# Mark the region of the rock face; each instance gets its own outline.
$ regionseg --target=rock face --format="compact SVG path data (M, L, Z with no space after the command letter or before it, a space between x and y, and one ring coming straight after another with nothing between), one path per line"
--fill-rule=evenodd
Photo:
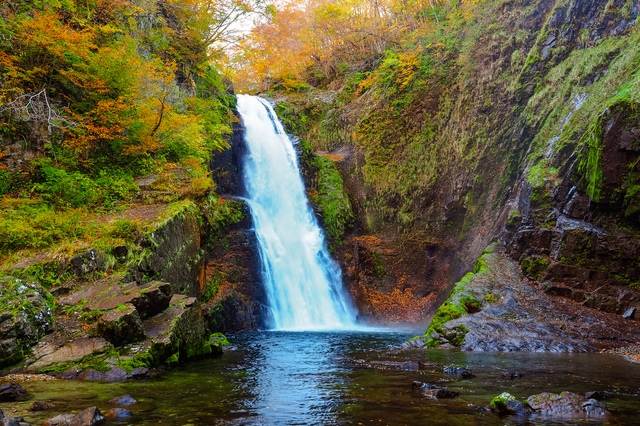
M97 327L98 334L103 337L116 346L138 341L144 339L144 330L142 322L135 306L128 303L121 309L115 309L106 313L98 320Z
M174 216L156 230L144 244L153 248L135 268L130 269L128 279L140 283L147 283L154 280L170 283L173 292L201 298L204 289L203 272L205 257L204 251L201 247L201 232L198 220L198 212L187 208L182 214Z
M583 352L627 345L631 343L640 343L640 330L635 324L618 316L605 313L544 293L542 284L539 289L521 275L516 264L503 253L502 248L498 246L482 257L476 274L470 274L456 285L449 300L439 308L426 335L418 340L417 345L437 346L447 344L459 347L464 350L483 351Z

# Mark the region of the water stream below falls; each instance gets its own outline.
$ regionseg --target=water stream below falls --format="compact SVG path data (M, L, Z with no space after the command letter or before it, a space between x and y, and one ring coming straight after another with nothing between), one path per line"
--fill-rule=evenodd
M149 380L112 383L66 381L24 383L31 395L28 401L2 405L5 415L14 411L35 425L55 415L96 405L103 413L113 406L106 402L118 395L129 394L140 402L128 407L136 416L121 423L111 421L107 424L164 425L241 425L250 424L273 425L335 425L339 424L388 425L472 425L545 424L541 421L531 422L516 418L505 418L484 410L494 396L506 391L522 399L536 393L568 391L579 393L596 390L610 392L605 401L613 416L603 421L550 421L546 424L588 424L625 425L637 424L638 398L640 391L640 366L609 354L474 353L437 349L399 353L388 350L413 336L415 332L309 332L266 331L230 335L229 339L236 347L219 358L198 361L163 372ZM445 386L461 394L451 400L430 400L411 387L414 380ZM476 377L469 379L443 374L445 364L472 369ZM57 406L46 412L29 412L28 408L35 399L48 400ZM525 376L514 380L503 377L503 372L520 372Z
M295 150L270 104L261 98L247 95L238 95L238 109L245 127L244 137L248 151L243 168L245 185L255 230L259 244L263 279L269 303L271 328L281 330L334 330L355 328L356 311L349 296L343 288L340 269L330 256L325 238L308 203L301 177Z

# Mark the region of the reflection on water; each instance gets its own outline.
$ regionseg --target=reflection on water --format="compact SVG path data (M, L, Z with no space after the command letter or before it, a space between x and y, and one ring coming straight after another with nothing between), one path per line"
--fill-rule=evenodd
M614 416L601 424L635 424L640 408L637 402L640 389L640 367L613 356L600 354L465 353L457 351L431 350L426 358L422 351L401 354L385 351L412 336L406 333L356 332L256 332L230 336L230 340L237 345L237 350L227 352L222 358L197 362L163 373L151 380L125 383L54 382L25 383L32 396L28 401L1 407L6 414L21 415L35 424L55 415L96 405L104 412L111 407L105 402L117 395L130 394L141 402L130 408L137 416L124 424L158 425L211 424L428 424L459 425L478 424L503 425L516 419L504 419L483 410L494 395L507 391L520 398L544 391L557 392L565 390L580 393L593 390L610 391L607 403ZM462 393L457 399L441 401L426 400L410 386L413 380L440 384ZM424 362L423 369L406 371L396 369L368 368L367 362L381 360L399 362L407 360ZM442 373L442 365L464 366L473 370L477 377L469 381ZM28 408L35 399L52 401L57 407L49 413L29 413ZM524 373L524 378L511 380L501 376L506 371Z

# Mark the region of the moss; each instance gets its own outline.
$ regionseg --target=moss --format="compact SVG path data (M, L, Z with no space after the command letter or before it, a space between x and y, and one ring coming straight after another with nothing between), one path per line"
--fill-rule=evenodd
M315 201L319 208L322 215L327 235L336 243L341 244L346 232L353 227L354 221L354 217L349 199L344 189L342 178L334 162L327 158L318 157L318 171L317 175L318 181L318 195Z
M516 398L512 395L506 392L503 392L503 393L493 398L491 402L490 401L490 406L497 408L506 407L507 402L512 402L516 401Z
M171 366L175 366L179 364L180 359L179 352L176 352L173 354L164 361L165 364Z
M460 298L460 303L468 313L474 313L478 312L482 310L482 302L475 297L477 296L470 294L472 295L465 295Z
M544 274L548 269L549 265L549 261L547 259L540 257L528 257L523 259L521 263L521 268L524 274L533 279L537 281L541 279Z
M76 367L83 371L90 370L94 370L104 372L111 370L112 366L110 363L106 362L106 358L110 356L110 353L94 353L84 357L77 361L66 361L52 364L39 370L38 373L43 374L60 374L73 367Z
M143 353L135 354L133 358L129 359L119 359L116 363L117 366L123 369L128 373L132 371L137 368L150 368L155 365L154 357L150 353L146 352L141 352Z

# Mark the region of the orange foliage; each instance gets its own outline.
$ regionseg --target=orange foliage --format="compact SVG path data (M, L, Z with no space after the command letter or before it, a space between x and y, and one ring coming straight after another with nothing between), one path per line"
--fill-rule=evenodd
M435 295L431 294L426 297L418 299L414 297L411 289L405 289L402 291L398 288L394 289L390 295L385 294L379 291L369 289L365 286L360 286L365 299L372 308L374 314L391 321L400 322L416 322L424 318L426 311L434 307L435 301Z

